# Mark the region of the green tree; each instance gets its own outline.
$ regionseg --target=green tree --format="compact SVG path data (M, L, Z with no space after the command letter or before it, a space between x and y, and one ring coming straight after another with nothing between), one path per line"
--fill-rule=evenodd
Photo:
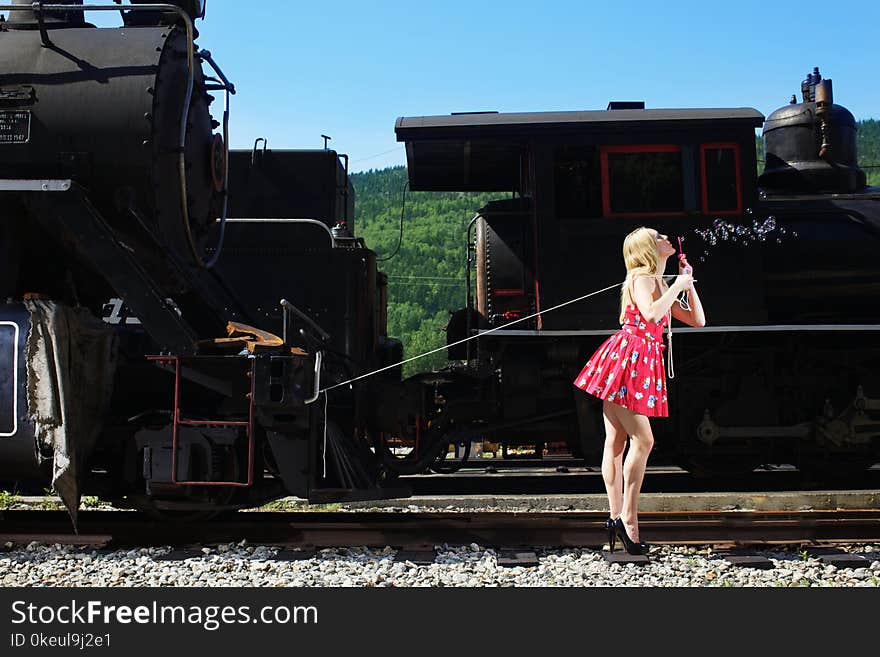
M377 254L380 268L389 278L388 334L403 341L406 359L445 345L445 327L451 312L466 305L466 229L475 212L498 194L405 192L407 173L403 166L354 174L352 178L356 194L356 231ZM404 375L440 368L446 361L445 352L441 352L408 364L404 367ZM404 221L401 240L401 213Z

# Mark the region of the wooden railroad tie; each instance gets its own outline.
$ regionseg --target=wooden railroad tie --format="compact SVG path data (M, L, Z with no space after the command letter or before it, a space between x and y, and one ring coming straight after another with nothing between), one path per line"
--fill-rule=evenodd
M497 562L498 566L505 567L535 567L539 565L539 560L535 552L530 550L502 549L498 553Z
M858 568L870 566L870 561L862 555L848 552L836 547L830 546L813 546L805 549L809 556L819 559L820 562L826 565L832 565L838 568Z
M409 562L415 565L429 565L435 563L436 557L436 551L432 548L411 548L401 549L396 552L394 559L395 562Z
M722 558L732 565L739 567L743 567L761 569L772 569L775 567L773 561L751 550L736 548L716 550L714 555Z

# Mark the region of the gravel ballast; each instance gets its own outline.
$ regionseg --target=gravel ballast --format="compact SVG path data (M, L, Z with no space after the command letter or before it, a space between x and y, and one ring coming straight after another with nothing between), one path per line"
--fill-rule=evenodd
M384 586L412 587L455 586L541 586L764 587L768 586L877 587L880 582L880 544L846 546L845 550L866 557L864 568L841 568L826 564L793 547L756 551L771 560L775 568L767 570L734 566L708 547L652 546L648 565L608 564L600 551L588 549L535 550L540 562L535 567L498 566L498 551L473 544L469 546L436 546L437 557L433 564L417 565L407 561L395 561L396 550L389 547L382 549L356 548L320 550L307 558L296 559L297 554L271 547L236 544L202 548L191 555L173 555L170 547L107 552L71 546L31 544L25 548L0 553L0 586L118 586L122 587L163 586L367 587Z

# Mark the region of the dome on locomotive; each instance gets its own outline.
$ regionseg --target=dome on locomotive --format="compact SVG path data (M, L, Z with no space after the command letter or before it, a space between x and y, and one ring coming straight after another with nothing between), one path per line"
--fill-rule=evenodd
M851 112L843 106L834 104L831 80L822 78L817 67L802 83L803 102L797 103L794 95L790 104L775 111L765 121L763 132L766 162L764 171L759 180L759 185L765 189L777 192L820 193L824 192L849 193L858 191L866 186L866 176L857 164L856 122Z

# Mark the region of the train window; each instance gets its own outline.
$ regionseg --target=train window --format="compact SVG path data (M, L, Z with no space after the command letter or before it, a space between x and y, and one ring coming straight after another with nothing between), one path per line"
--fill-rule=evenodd
M704 214L741 214L742 210L739 146L735 143L707 143L701 145L702 199L702 209Z
M554 180L556 217L563 219L594 217L601 215L601 183L599 175L599 160L597 150L594 146L563 145L556 149L554 156Z
M629 146L606 146L601 148L603 216L679 215L684 214L684 184L681 145L633 145Z

